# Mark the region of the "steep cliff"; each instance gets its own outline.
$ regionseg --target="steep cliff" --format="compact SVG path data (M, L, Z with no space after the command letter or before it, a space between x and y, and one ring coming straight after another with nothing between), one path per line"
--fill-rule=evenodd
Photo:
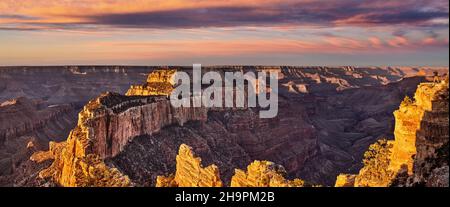
M337 180L336 186L412 186L420 185L431 186L448 186L448 165L448 139L449 141L448 109L449 105L448 78L440 83L423 83L419 85L414 97L414 101L406 97L398 110L394 112L395 120L395 140L382 142L374 144L365 155L364 166L356 176L346 175L340 175Z
M50 167L43 170L39 173L39 177L44 179L51 178L50 182L55 183L56 185L68 187L89 187L93 186L98 187L125 187L131 185L130 181L127 176L122 175L117 169L107 167L98 156L94 154L86 154L85 150L77 137L78 133L74 129L66 142L56 144L50 143L50 152L37 152L30 158L31 160L39 163L50 159L54 160Z
M141 135L146 134L150 135L160 131L162 127L174 124L182 125L186 122L192 120L206 120L206 110L201 108L173 108L166 97L152 96L145 97L137 96L125 96L113 93L106 93L88 103L80 113L79 116L78 124L72 131L64 146L61 150L52 150L54 162L50 167L40 173L40 177L52 177L59 185L66 186L126 186L131 184L127 176L123 176L117 169L107 167L103 161L106 158L113 157L123 150L124 146L134 138Z
M223 185L220 179L219 168L215 165L211 165L203 169L201 158L196 157L193 152L191 147L184 144L180 146L179 152L176 158L176 172L174 176L167 177L161 176L157 176L157 182L156 187L222 187Z
M420 186L424 185L430 187L444 186L449 187L449 167L448 165L449 159L449 99L448 76L446 82L432 86L426 86L429 93L425 94L420 94L415 98L429 107L423 115L416 138L416 153L414 157L413 170L413 174L408 171L409 177L405 184L400 182L395 185ZM430 98L430 102L426 101L428 97ZM426 97L429 94L433 95Z
M364 153L370 145L380 139L393 137L394 127L394 118L393 113L398 107L406 95L413 96L419 84L427 80L423 77L410 77L400 81L382 86L370 86L352 89L348 89L337 93L330 94L324 93L307 95L302 98L290 99L289 103L295 103L295 107L290 108L286 108L287 113L297 110L302 107L306 114L306 121L310 123L314 126L318 148L317 156L308 157L304 163L300 168L301 173L289 177L300 177L306 180L331 186L335 184L336 176L343 172L353 174L357 174L363 165L361 161L364 157ZM271 159L272 161L282 164L289 172L290 166L277 160ZM285 114L279 118L286 118Z

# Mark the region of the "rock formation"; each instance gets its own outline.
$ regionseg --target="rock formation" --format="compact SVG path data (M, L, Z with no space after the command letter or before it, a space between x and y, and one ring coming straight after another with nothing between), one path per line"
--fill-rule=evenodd
M111 93L107 93L89 102L79 114L78 125L71 132L62 150L56 150L52 151L54 162L49 168L41 172L40 176L44 178L51 176L60 186L102 186L106 185L117 186L125 186L130 184L128 177L124 176L116 169L110 169L103 163L103 159L115 156L122 150L124 146L134 138L140 135L146 134L150 135L160 131L162 127L174 124L181 125L190 120L202 120L206 119L206 110L199 108L173 108L170 104L168 99L164 97L152 96L145 97L135 96L127 96Z
M355 183L355 178L356 180L357 175L343 174L339 174L336 180L335 187L354 187Z
M441 145L447 140L448 142L448 121L446 125L445 123L448 113L448 101L446 104L445 100L441 100L441 93L445 93L445 84L423 83L419 87L414 97L415 103L408 98L405 98L400 107L394 114L396 120L394 149L393 147L390 169L395 172L401 169L402 165L406 165L408 172L412 175L414 159L412 155L416 155L416 159L423 159L427 154L423 154L425 150L418 152L417 147L424 148L431 147L435 149L439 146L425 146L433 144L427 142L427 138L431 140L435 139L437 145Z
M196 155L202 158L202 164L206 166L214 164L219 168L221 177L224 184L228 186L235 168L243 168L249 164L252 160L241 146L237 143L235 135L229 133L218 120L209 120L206 122L193 121L187 123L182 126L176 125L169 126L151 136L147 135L140 136L136 138L125 147L123 151L116 156L106 160L109 165L116 167L122 172L128 175L133 182L140 186L155 186L156 177L161 175L168 176L176 171L176 164L175 160L179 150L179 146L185 143L193 148Z
M156 70L151 73L148 77L147 82L145 85L132 85L128 91L127 91L126 95L131 96L141 96L160 95L164 95L169 96L173 89L174 82L173 78L176 72L176 70Z
M18 137L32 133L44 128L56 119L61 118L66 114L74 113L73 108L69 105L53 105L48 107L44 106L40 106L39 100L31 100L22 97L20 98L14 99L1 103L0 108L0 144L3 145L7 142L9 142Z
M179 152L176 158L176 170L175 175L166 176L157 176L156 187L222 187L223 184L220 178L219 168L215 165L211 165L205 168L202 166L202 160L194 155L192 148L184 144L180 146ZM234 175L231 180L231 187L300 187L304 186L304 181L297 179L291 181L284 178L286 173L285 168L268 161L255 161L247 167L247 172L236 169Z
M243 109L209 109L208 120L202 123L201 128L188 125L182 128L170 127L163 130L169 132L174 131L176 137L170 136L172 142L165 138L164 132L145 138L139 139L140 141L130 143L129 148L135 148L132 152L128 150L109 160L115 166L130 175L132 179L141 185L154 185L146 182L142 174L148 175L146 179L154 177L157 171L161 175L166 175L174 170L172 165L167 163L174 162L170 158L176 155L175 151L181 143L189 144L210 163L216 164L221 171L221 175L224 183L229 186L235 168L243 168L253 159L263 159L274 158L278 162L289 166L288 172L292 174L299 170L308 157L316 155L317 149L316 134L313 126L304 120L306 115L301 107L285 103L281 106L287 109L279 116L283 119L258 119L258 112L247 108ZM157 154L162 153L166 155L158 159L153 159L146 154ZM137 157L133 154L141 154L144 158L129 159L128 157ZM161 145L156 149L146 146L153 145ZM129 171L138 168L139 173ZM295 138L302 134L302 138ZM297 150L296 154L290 151ZM278 154L284 150L286 153ZM166 164L161 162L166 159ZM298 123L292 126L292 122Z
M220 176L218 167L215 165L211 165L203 169L201 158L196 157L193 152L191 147L184 144L180 146L179 152L176 158L176 172L174 176L167 177L161 176L157 176L157 182L156 187L222 187L223 185Z
M109 168L117 168L123 175L127 175L132 185L154 187L157 175L167 175L176 171L175 161L180 144L187 143L201 157L205 166L215 164L220 171L223 184L229 187L235 169L244 169L252 160L269 160L284 166L289 178L300 177L315 183L333 185L339 172L356 173L362 166L360 161L369 145L382 137L392 137L394 119L391 115L405 95L412 95L419 83L427 77L406 78L420 72L419 68L399 68L395 67L377 68L331 67L282 67L236 66L205 67L203 71L234 72L254 72L275 71L279 73L279 116L273 119L258 119L258 109L243 109L205 110L200 108L193 112L177 112L168 105L166 96L173 86L171 79L175 68L168 67L164 70L154 67L77 66L64 68L52 67L9 67L0 69L0 100L21 95L42 99L42 105L47 106L57 103L69 103L82 109L78 127L69 126L64 135L48 137L49 141L67 137L68 130L73 129L73 143L66 143L63 148L82 149L86 152L82 157L93 154ZM38 154L33 159L44 160L34 167L28 162L15 168L23 173L11 180L18 180L17 185L32 185L24 174L47 168L53 158L59 159L51 153ZM25 148L31 142L28 154L48 145L48 141L43 144L26 139L21 146ZM103 103L86 103L105 91L114 91L123 94L128 90L128 97L113 93L102 95ZM1 164L10 165L11 160L0 154ZM54 170L52 176L60 186L58 170ZM191 72L191 67L177 67L177 71ZM140 86L136 85L149 73L146 83ZM20 126L27 121L21 120L16 126ZM85 163L97 163L92 160ZM130 90L129 84L135 85ZM437 173L445 172L444 168Z
M417 186L424 185L430 187L436 187L449 186L449 169L448 165L449 159L449 100L448 79L440 84L430 84L422 86L427 91L421 94L416 97L416 103L419 105L426 105L431 108L423 108L427 111L423 114L416 138L416 153L414 156L414 160L412 172L408 171L409 177L405 185L408 186ZM403 185L401 182L396 185Z
M20 167L24 162L27 162L31 154L39 150L47 150L48 142L53 140L58 141L62 141L76 122L73 118L76 113L72 105L67 104L63 105L57 105L47 106L40 100L32 100L25 98L18 98L4 102L0 104L0 186L10 186L16 183L24 183L18 176L22 173ZM32 174L35 173L34 169L28 173Z
M131 85L138 85L146 78L148 74L155 70L159 70L163 67L131 66L47 66L43 67L0 67L0 102L12 99L18 97L26 97L30 99L44 99L50 104L76 103L82 106L89 101L105 91L113 91L121 94L125 94ZM280 84L284 84L292 81L292 84L299 85L300 91L305 90L311 93L336 89L342 90L348 88L356 88L368 85L376 86L392 82L398 81L402 78L416 75L423 68L407 67L286 67L238 66L216 66L212 67L204 67L205 71L209 70L220 71L240 70L247 71L262 71L270 69L275 69L281 71L281 76ZM428 75L432 75L434 70L439 71L439 74L448 73L448 67L444 68L423 67ZM191 71L192 67L176 67L177 70ZM350 86L343 86L344 82L350 83ZM164 69L176 69L173 67L165 67ZM325 82L326 77L331 82ZM331 77L336 80L330 80Z
M169 100L165 97L152 96L144 97L135 96L133 97L110 93L108 93L93 101L91 101L80 114L79 119L79 123L87 123L80 128L88 135L88 140L92 141L91 147L93 151L103 159L117 155L123 148L123 147L135 137L146 134L150 135L160 131L164 127L169 125L176 124L181 126L188 121L198 120L199 121L206 120L207 116L207 112L205 108L176 108L172 107Z
M414 97L414 101L407 97L402 102L399 109L394 112L395 120L395 140L386 142L384 145L373 145L370 149L373 153L367 152L365 165L356 176L346 175L340 175L335 186L413 186L417 185L434 186L448 186L448 166L448 147L449 135L448 112L449 102L448 81L446 80L439 83L423 83L419 85Z
M268 161L255 161L249 165L246 172L238 169L236 169L235 174L232 178L231 183L231 187L302 187L305 185L303 180L297 179L291 181L284 178L286 174L284 167Z
M85 105L88 101L95 98L100 94L106 91L114 91L123 94L129 89L131 84L140 84L155 67L146 67L142 66L138 67L114 66L54 66L52 67L46 66L44 67L0 67L0 102L8 100L17 97L26 97L30 99L43 99L48 105L63 104L73 104L80 108Z

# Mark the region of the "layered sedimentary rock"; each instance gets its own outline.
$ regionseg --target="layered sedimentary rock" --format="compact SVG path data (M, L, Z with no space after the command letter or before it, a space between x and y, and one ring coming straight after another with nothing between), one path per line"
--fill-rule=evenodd
M444 92L446 84L424 83L418 86L419 87L414 97L415 102L411 101L407 98L400 107L394 114L396 120L395 137L396 137L392 154L390 170L396 172L402 168L402 165L406 165L408 172L412 175L414 159L412 155L416 155L416 159L423 159L426 155L424 150L418 152L417 148L433 148L435 149L439 146L426 146L429 145L433 145L431 141L427 140L434 140L437 145L442 145L446 139L448 141L448 122L446 125L446 120L448 121L448 107L444 107L449 103L441 100L439 94Z
M258 111L247 108L237 109L210 109L207 122L202 123L202 128L187 126L176 131L176 137L183 137L181 142L191 145L205 157L208 157L208 163L216 163L222 173L224 183L229 184L235 168L243 168L253 159L274 159L278 162L289 167L287 172L294 176L308 158L317 154L317 141L314 127L305 120L305 114L302 107L291 105L284 100L280 107L284 109L279 116L283 118L263 119L258 118ZM113 165L126 172L139 184L148 185L142 176L128 169L137 169L148 177L154 177L155 172L162 174L168 174L174 166L170 164L162 164L160 160L148 158L140 164L140 159L128 159L127 157L136 157L130 154L141 154L146 158L149 151L153 153L159 151L165 154L165 160L170 163L166 158L174 157L174 150L180 146L168 141L159 134L148 138L139 140L161 145L165 150L153 149L146 147L136 147L149 145L140 141L130 143L130 148L135 148L132 153L128 150L116 157L110 159ZM152 81L165 81L164 77L162 80L158 79ZM164 131L172 131L172 127ZM184 134L190 134L189 138ZM202 147L196 147L201 143ZM211 150L217 151L211 154ZM292 126L292 122L297 123ZM202 144L206 142L206 147ZM228 151L233 152L231 155Z
M124 96L112 93L106 93L88 103L80 113L79 116L78 125L71 132L62 150L56 150L52 152L54 161L50 167L40 173L40 177L52 177L55 182L63 186L126 186L131 184L127 176L123 176L117 169L108 167L103 163L103 159L117 155L122 150L124 146L134 138L140 135L146 134L150 135L160 131L162 127L174 124L182 125L186 122L192 120L202 120L206 119L206 110L201 108L173 108L166 97L158 97Z
M243 171L238 169L235 170L235 174L232 178L231 183L231 187L303 187L305 182L299 179L288 180L283 177L287 174L283 166L267 161L255 161L247 167L247 171Z
M30 156L30 160L39 163L41 163L47 160L51 160L56 158L66 146L66 142L53 142L53 141L49 143L49 150L47 151L39 151Z
M314 126L318 141L318 153L314 156L307 159L305 163L300 169L300 173L293 177L301 177L306 180L331 186L335 184L336 176L343 172L353 174L357 173L363 166L361 161L365 152L371 144L382 138L393 138L394 124L394 118L392 114L398 107L405 95L412 96L420 82L426 81L425 77L413 77L406 78L398 82L388 84L384 86L370 86L344 90L340 92L303 95L297 98L290 97L289 102L296 103L295 111L300 107L304 108L308 122ZM283 164L289 172L289 166L276 160L272 161Z
M258 112L251 109L239 110L232 109L217 111L209 111L208 119L200 124L192 123L185 123L183 127L175 126L167 127L159 133L149 136L144 136L134 140L126 146L123 152L108 160L115 166L128 175L135 182L145 186L153 186L155 183L147 183L146 179L151 178L155 179L155 175L168 175L176 170L174 162L179 145L185 143L192 147L203 159L207 164L216 164L220 170L222 180L225 185L229 185L235 168L244 169L252 160L266 160L270 159L286 167L286 171L290 176L295 177L297 172L301 169L307 159L317 155L318 148L315 130L306 120L301 107L290 106L284 106L280 115L281 119L259 119Z
M14 99L1 103L0 108L0 144L3 145L7 142L11 141L15 138L32 133L44 128L52 122L61 118L65 118L65 114L75 113L73 107L69 105L64 105L40 106L39 100L31 100L22 97L20 98Z
M208 111L204 108L175 108L171 106L170 102L166 97L154 96L142 97L136 96L132 97L109 93L104 95L92 102L90 102L80 114L79 119L79 123L86 123L86 125L82 125L82 130L86 132L88 138L92 143L90 146L94 152L102 158L113 157L123 150L123 147L135 137L146 134L150 135L160 131L165 126L176 124L181 126L188 121L199 121L206 120Z
M177 125L173 125L166 127L158 133L151 135L145 135L137 137L125 147L123 151L114 157L107 159L107 163L116 167L126 174L139 186L155 186L156 177L161 175L168 176L176 171L176 164L175 160L181 144L186 144L193 148L195 154L202 158L202 162L204 166L215 164L219 168L221 177L224 185L228 185L233 174L235 168L243 168L249 164L252 160L241 146L237 143L235 135L229 133L222 123L211 116L207 122L192 121L187 123L182 126Z
M223 185L220 177L219 168L215 165L211 165L207 167L203 167L201 158L195 156L192 148L184 144L180 146L179 152L176 158L176 172L174 176L166 177L162 176L158 176L157 179L156 187L222 187Z
M128 103L110 96L109 101L116 103L111 109L118 111L117 115L103 117L102 110L95 114L90 122L93 130L93 137L91 147L95 153L102 159L107 159L109 165L117 168L139 186L154 186L155 175L166 175L174 170L176 164L170 164L175 156L180 143L187 143L195 148L209 164L215 163L221 171L221 175L224 183L229 186L235 168L244 168L252 160L271 160L286 167L287 175L291 177L304 177L316 183L326 183L330 179L323 175L332 175L339 170L336 164L351 162L352 157L351 151L342 153L329 143L320 143L318 137L326 133L322 127L331 128L335 125L330 122L315 121L311 119L311 111L302 104L296 104L297 98L280 96L280 109L278 117L273 119L259 119L257 110L250 109L230 110L210 110L207 120L205 111L202 119L186 119L191 121L202 120L201 127L190 125L185 126L185 121L177 122L178 128L171 126L162 131L155 129L153 134L145 130L137 129L141 125L153 125L142 120L148 119L145 113L140 113L141 103L140 99L146 99L150 97L140 94L123 98L132 100ZM378 124L382 119L376 117L366 121L362 120L360 125L349 121L349 125L361 126L360 130L379 131L385 131ZM361 137L368 137L365 133L349 133L349 127L342 126L337 129L346 132L341 134L333 132L326 136L335 137L350 137L348 142L353 142ZM342 99L346 100L348 96L356 100L363 100L356 91L343 92ZM161 111L166 111L170 108L169 104L156 104L152 109L157 115ZM382 114L384 105L380 105L365 113L376 114ZM147 80L167 83L165 76L158 75ZM322 103L318 98L308 96L301 100ZM396 86L386 86L388 93L398 94L402 87L391 92L389 88L396 88ZM89 117L91 112L84 111L80 117ZM342 124L347 122L341 119L332 123ZM370 90L380 94L380 88L363 90ZM95 103L90 103L85 106L96 108ZM315 111L321 111L322 107L319 103ZM361 114L361 109L355 108L355 113ZM358 144L356 148L364 148L364 144ZM159 154L164 154L163 158L155 159ZM322 132L318 135L318 129L314 126L319 126ZM151 97L155 99L167 99L164 97ZM376 139L376 132L369 139ZM132 141L136 137L140 138L136 142ZM168 141L175 137L179 137L173 141ZM128 145L130 150L125 150ZM193 110L205 110L200 108ZM327 159L337 159L332 161Z
M50 104L73 103L78 103L81 107L88 101L96 97L101 93L108 91L113 91L122 94L126 93L130 89L130 84L135 85L139 84L146 78L148 74L155 70L161 69L161 67L131 66L57 66L47 67L0 67L0 102L8 100L12 98L23 96L32 99L38 98L44 99ZM404 77L417 75L419 72L424 71L429 75L433 74L433 69L443 73L448 72L448 68L439 68L425 67L421 68L411 67L293 67L235 66L216 66L214 67L203 67L204 71L211 70L217 71L242 70L245 72L250 71L263 71L269 69L275 69L280 71L281 75L280 84L292 83L294 87L294 91L298 90L299 94L306 90L308 93L312 93L336 89L356 88L368 85L380 85L397 81ZM167 67L167 69L176 69L182 71L191 71L192 67ZM350 84L340 84L346 82ZM328 83L326 79L330 80Z
M449 100L448 76L446 82L433 86L427 85L428 89L433 96L429 96L431 100L430 106L431 108L424 113L420 124L420 128L417 133L416 140L416 153L414 157L413 172L407 181L406 186L417 186L424 185L430 187L436 187L449 186L449 168L448 164L449 158ZM421 101L426 102L424 99L422 94L418 94L423 98L418 98L420 103Z
M361 170L354 180L353 186L412 186L416 185L435 186L449 186L445 182L448 178L448 149L449 132L448 117L448 96L448 77L447 80L437 83L423 83L419 85L414 97L414 101L407 97L401 104L399 109L394 112L395 120L395 140L387 142L387 144L379 148L369 161ZM347 175L340 175L336 184L338 186L346 186L351 185L353 176ZM382 167L374 167L371 163L384 163ZM367 176L369 174L374 176Z
M112 91L124 94L129 88L131 84L137 84L142 82L152 70L156 69L156 67L147 67L143 66L139 67L115 66L54 66L52 67L47 66L43 67L0 67L0 102L6 100L16 97L26 97L30 99L43 99L48 105L59 104L65 104L69 103L76 104L77 107L82 107L90 100L95 98L100 94L106 91Z
M26 162L32 153L39 150L47 150L48 142L53 140L60 141L64 139L76 123L77 122L73 119L76 115L75 109L70 104L48 106L40 100L32 100L25 98L18 98L4 102L0 104L0 186L11 186L19 183L23 183L21 176L22 172L21 165ZM34 174L36 169L32 169L26 173Z
M131 96L139 96L162 95L166 95L168 96L172 92L174 83L174 79L173 79L176 72L176 70L158 70L151 72L147 79L147 83L143 85L132 85L128 91L127 91L126 95Z
M302 106L291 104L286 100L280 99L279 113L277 117L272 119L260 119L257 112L250 109L231 112L210 113L211 117L220 120L229 133L235 136L238 144L242 147L252 160L271 160L286 167L287 173L293 177L299 177L298 173L302 168L308 159L318 154L318 147L317 132L315 128L309 121L305 110Z
M104 187L125 187L131 185L130 181L127 176L122 175L118 170L113 168L111 169L103 163L103 162L96 154L85 154L83 147L78 141L76 135L71 134L67 141L59 143L50 142L50 150L37 152L30 157L30 160L39 163L49 160L54 160L50 167L43 170L39 173L39 177L44 179L51 178L50 182L54 183L56 185L70 187L87 187L91 186Z
M402 78L418 73L419 69L411 68L296 67L222 66L224 67L206 67L204 71L217 71L222 74L227 71L257 72L274 71L279 72L279 82L280 110L277 118L265 120L259 119L257 109L229 110L210 110L208 116L198 123L194 122L180 122L168 125L163 129L149 135L136 125L148 123L141 121L144 116L138 114L144 107L137 102L120 104L116 109L117 115L105 116L98 114L91 121L91 131L95 132L95 139L90 139L89 150L98 155L109 166L116 167L124 174L128 175L134 184L154 187L155 175L167 175L171 172L175 172L175 158L180 144L185 143L193 147L207 165L215 163L220 170L223 183L228 186L236 168L243 169L253 160L270 160L285 166L289 178L300 177L312 182L333 185L338 172L356 173L360 168L362 155L369 145L381 137L392 133L393 121L391 115L405 94L412 94L421 78L408 78L398 82ZM43 97L47 103L74 102L84 105L84 101L104 91L115 91L124 93L131 84L136 84L147 74L152 73L142 88L153 83L167 83L158 89L166 96L165 89L173 86L164 75L153 75L154 67L71 67L58 70L46 68L24 68L6 69L0 72L1 83L9 82L0 86L0 98L9 97L13 94L26 94L32 97ZM151 92L135 91L128 94L143 97ZM154 111L168 109L165 105L155 104ZM181 67L176 70L191 72L191 68ZM158 85L144 89L154 90ZM138 97L128 97L134 100Z
M219 168L213 164L207 167L203 167L201 159L195 156L192 148L184 144L180 146L179 152L176 158L176 170L175 175L165 176L157 176L156 187L222 187L223 184L220 178ZM297 179L291 181L284 178L286 171L281 165L277 165L268 161L255 161L249 165L246 172L238 169L235 170L235 173L231 180L230 187L300 187L304 186L304 181Z

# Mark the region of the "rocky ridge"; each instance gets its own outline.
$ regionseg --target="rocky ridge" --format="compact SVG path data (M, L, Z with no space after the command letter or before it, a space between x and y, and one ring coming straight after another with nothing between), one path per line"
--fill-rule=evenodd
M130 185L129 179L114 168L110 169L103 163L103 159L115 156L121 151L126 144L139 135L146 134L150 135L161 130L162 127L174 124L182 125L186 122L192 120L202 120L206 119L206 110L199 108L172 108L168 99L164 97L152 96L145 97L137 96L127 96L111 93L107 93L89 102L79 114L78 125L73 129L61 150L52 150L54 162L49 168L41 172L40 176L44 178L51 176L60 186L96 186L100 185L123 186ZM100 176L106 183L95 183ZM90 173L89 168L95 171Z
M395 140L382 142L372 145L368 152L366 152L365 166L361 169L358 175L354 175L342 174L338 176L336 186L340 187L345 186L416 186L420 185L429 186L448 186L448 143L449 139L448 110L448 92L448 76L447 79L437 83L423 83L419 85L413 100L407 97L402 102L399 109L394 112L395 120Z
M165 95L169 96L172 91L175 84L173 79L174 75L176 72L176 70L156 70L151 73L148 76L146 84L142 85L131 85L130 89L127 91L126 95L131 96L142 96L161 95Z

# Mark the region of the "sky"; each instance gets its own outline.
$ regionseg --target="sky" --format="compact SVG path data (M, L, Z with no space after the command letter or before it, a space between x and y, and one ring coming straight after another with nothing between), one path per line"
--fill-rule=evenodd
M340 65L375 66L397 65L408 66L449 66L449 0L341 0L337 1L327 0L0 0L0 65L191 65L195 63L210 65Z

